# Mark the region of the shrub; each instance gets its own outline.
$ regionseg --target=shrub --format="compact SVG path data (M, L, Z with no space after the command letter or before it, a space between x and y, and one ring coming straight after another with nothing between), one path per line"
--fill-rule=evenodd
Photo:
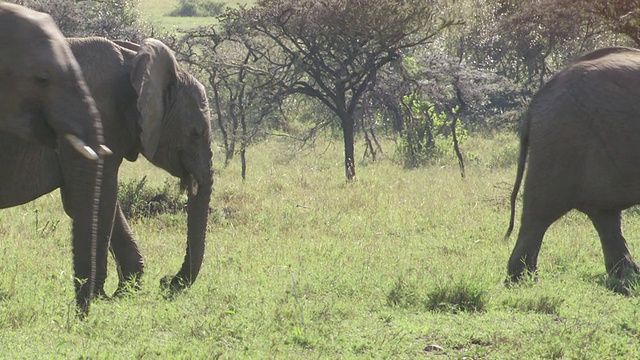
M427 294L426 308L431 311L449 312L453 313L464 312L482 312L489 300L488 291L486 287L480 282L468 279L457 282L436 284Z
M409 115L405 120L404 127L397 142L397 152L400 162L407 168L413 168L425 165L431 160L453 152L453 144L450 119L444 111L438 111L435 105L427 101L418 99L416 95L409 95L404 98L403 102L407 105ZM456 132L459 143L462 143L467 136L467 132L462 126L460 120L456 124Z
M152 187L148 185L146 175L142 179L125 182L120 182L119 187L118 200L124 214L127 219L139 219L145 217L152 217L164 213L176 213L184 209L187 202L185 198L181 193L178 186L166 180L163 185L156 187Z
M138 8L138 0L113 0L109 1L93 0L78 1L74 0L10 0L13 2L50 14L64 35L68 37L103 36L108 38L128 40L136 42L145 37L145 25L141 18Z
M180 17L200 17L217 16L221 14L225 6L225 2L205 0L180 0L179 5L174 10L169 13L169 16Z

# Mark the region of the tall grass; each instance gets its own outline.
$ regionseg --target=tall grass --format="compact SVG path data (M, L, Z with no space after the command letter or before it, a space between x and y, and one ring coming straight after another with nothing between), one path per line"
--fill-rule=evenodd
M515 171L512 161L485 161L504 149L517 149L515 136L468 139L466 152L474 149L479 160L468 165L466 180L461 178L454 158L409 171L387 158L376 163L360 162L356 182L344 182L340 141L301 151L287 142L270 140L249 149L249 174L243 183L237 162L221 169L222 154L215 152L215 184L205 261L199 278L192 288L169 301L163 297L158 285L160 277L179 269L184 254L186 221L184 212L140 219L131 223L147 263L142 290L120 299L95 301L85 322L74 318L69 220L62 211L57 191L20 207L0 211L0 328L0 358L182 358L187 359L288 358L414 358L441 355L445 358L638 358L638 296L620 297L606 286L603 260L597 236L585 217L573 212L550 228L540 255L539 281L505 289L506 262L514 242L502 240L508 218L508 196ZM149 186L162 187L169 175L143 161L125 164L120 181L134 182L146 174ZM637 215L625 216L625 231L630 239L640 232ZM111 258L107 292L115 290L116 273ZM41 231L45 221L58 222L54 230ZM507 156L515 160L515 150Z

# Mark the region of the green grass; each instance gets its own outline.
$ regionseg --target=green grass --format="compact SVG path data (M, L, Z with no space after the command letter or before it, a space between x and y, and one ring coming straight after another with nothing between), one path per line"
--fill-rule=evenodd
M347 184L344 179L340 141L301 151L281 140L271 140L248 149L249 177L242 183L237 160L223 170L221 151L215 151L215 185L205 261L199 279L191 289L171 300L164 299L158 285L161 277L178 269L184 256L185 214L172 214L136 220L131 225L142 248L147 267L142 290L124 299L95 302L86 321L74 319L69 219L63 214L57 191L26 205L0 211L0 329L0 358L187 359L423 358L525 359L546 358L639 358L639 297L623 297L608 289L599 241L586 217L573 212L552 226L547 235L539 259L539 283L528 282L511 289L505 288L506 263L515 239L502 241L508 220L508 197L515 172L516 136L498 135L488 138L471 138L462 149L476 158L468 164L466 180L461 178L454 159L446 159L422 169L404 170L387 158L376 163L358 162L357 180ZM170 176L143 161L124 164L121 181L132 181L146 175L150 185L162 186ZM632 213L625 215L625 232L631 240L640 234L640 217ZM116 274L111 258L107 292L114 291ZM43 229L47 221L57 224L54 229ZM392 154L390 141L384 150ZM636 240L629 243L637 252Z

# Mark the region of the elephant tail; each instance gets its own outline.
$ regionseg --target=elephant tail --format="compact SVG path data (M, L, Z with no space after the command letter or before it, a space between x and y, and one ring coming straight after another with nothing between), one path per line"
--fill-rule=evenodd
M528 153L529 141L529 134L530 114L528 110L524 115L520 137L520 150L518 162L516 180L511 194L510 203L510 222L505 237L504 236L505 242L509 238L514 228L516 203L517 197L524 173Z

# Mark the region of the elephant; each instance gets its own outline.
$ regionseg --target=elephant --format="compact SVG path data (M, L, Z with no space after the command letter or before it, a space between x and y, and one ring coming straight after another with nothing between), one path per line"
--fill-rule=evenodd
M59 136L63 136L77 151L93 161L99 157L98 153L108 151L102 145L102 130L98 111L87 87L80 69L64 37L48 14L38 12L19 5L0 2L0 95L0 131L11 133L24 139L37 141L55 149Z
M20 6L2 2L0 6L0 132L5 136L15 136L31 146L43 147L48 153L55 154L57 150L62 154L72 153L57 165L72 172L79 180L72 189L78 202L76 211L80 214L73 223L73 241L76 300L81 314L87 313L94 282L92 274L96 270L94 246L96 227L94 214L97 208L101 164L99 158L111 154L104 144L100 114L86 84L80 68L66 40L49 15ZM3 188L0 202L7 206L14 204L15 198L11 191L32 192L35 187L42 186L37 178L32 178L27 174L19 174L14 172L30 159L16 158L12 164L15 168L2 168L2 177L16 176L12 179L13 189ZM11 151L13 142L9 141L0 145L4 150ZM50 164L38 164L46 168ZM66 159L73 160L73 166ZM9 182L1 184L7 186Z
M163 278L160 282L173 291L181 290L196 281L203 260L210 198L213 182L210 113L204 86L179 65L170 49L159 40L148 38L139 44L96 37L84 38L67 38L69 45L81 68L101 116L105 143L112 150L112 155L104 159L104 164L98 221L98 247L95 295L107 296L104 292L109 245L117 266L120 281L115 294L119 294L133 282L137 288L144 271L144 263L137 243L117 201L119 167L124 159L135 162L140 153L153 164L180 179L181 187L188 192L187 245L183 265L176 275ZM0 134L0 168L9 168L13 171L0 173L0 207L12 206L30 201L59 187L64 210L75 221L82 218L80 211L82 199L76 195L75 190L82 178L76 171L77 157L70 151L56 152L38 144L25 142L16 137Z
M508 262L508 282L518 282L526 272L536 274L537 259L544 235L549 226L569 211L575 209L587 215L598 233L604 255L606 271L611 278L623 278L629 274L638 273L640 268L631 255L621 229L621 211L640 203L640 50L622 47L610 47L597 50L578 58L550 79L533 98L523 118L516 178L510 200L511 212L507 239L513 230L517 195L524 176L525 164L528 168L523 188L521 223L516 243Z

